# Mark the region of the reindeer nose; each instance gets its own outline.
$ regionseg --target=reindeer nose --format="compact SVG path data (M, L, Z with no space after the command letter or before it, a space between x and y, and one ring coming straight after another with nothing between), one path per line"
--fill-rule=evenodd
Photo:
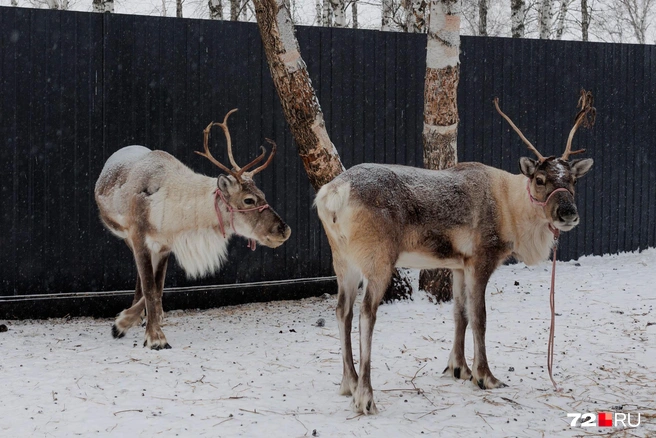
M275 231L282 236L283 239L286 240L288 239L291 233L291 229L288 225L283 222L282 222L278 224L277 228L278 229L273 231Z
M576 207L572 205L568 205L566 206L559 206L557 210L557 215L559 219L564 222L570 222L568 223L574 222L578 220L578 213Z

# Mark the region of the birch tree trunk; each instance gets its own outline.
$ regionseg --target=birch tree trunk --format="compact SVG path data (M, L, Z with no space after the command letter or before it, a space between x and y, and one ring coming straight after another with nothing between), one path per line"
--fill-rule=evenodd
M344 0L330 0L332 10L334 19L333 22L333 26L342 28L346 26L346 17L345 4Z
M479 0L478 5L479 3L479 35L484 36L488 36L487 29L487 18L489 7L489 0Z
M183 18L182 0L176 0L176 17L179 18Z
M241 8L241 0L230 0L230 20L233 21L238 21Z
M426 33L426 16L427 0L406 0L404 6L406 14L405 21L406 32L413 33Z
M323 26L323 17L322 0L315 0L315 22L317 26Z
M556 30L556 39L561 40L564 32L565 26L565 20L568 10L570 0L561 0L560 11L558 17L557 25Z
M209 14L211 20L223 20L223 6L221 0L208 0Z
M424 94L424 124L423 133L424 167L431 169L442 169L454 166L457 162L457 132L458 124L457 93L460 71L459 53L460 49L460 29L459 2L455 0L431 0L428 30L425 85ZM447 268L437 270L424 270L420 271L419 288L435 296L438 302L451 300L452 296L452 273Z
M581 23L582 37L582 41L588 41L589 39L588 31L590 23L590 18L587 0L581 0L581 10L582 16Z
M18 6L18 4L17 0L11 0L10 5L13 6Z
M552 25L553 16L552 7L553 0L542 0L539 16L539 39L549 39L551 29Z
M333 13L332 6L330 0L323 0L323 25L326 27L332 27L333 25Z
M272 78L280 99L282 108L297 146L299 155L303 163L310 182L315 191L344 171L339 155L327 132L320 104L311 83L305 63L301 57L298 43L296 39L289 9L285 5L283 0L253 0L258 25ZM385 296L386 300L408 296L412 293L409 280L395 271L389 288Z
M358 29L359 27L358 14L358 0L352 0L352 25L353 29Z
M525 0L511 0L511 34L513 38L523 38L525 34L525 29L526 9Z
M381 27L381 31L392 31L393 19L393 0L382 0Z
M99 13L114 13L114 0L92 0L92 11Z

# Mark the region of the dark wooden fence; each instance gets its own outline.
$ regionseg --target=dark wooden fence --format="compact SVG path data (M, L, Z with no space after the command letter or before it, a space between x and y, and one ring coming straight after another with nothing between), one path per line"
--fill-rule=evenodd
M193 151L201 148L202 129L232 108L241 108L230 120L237 161L244 162L254 157L265 136L276 140L280 148L272 166L258 176L258 184L293 231L289 242L274 251L263 247L252 253L238 237L231 243L230 260L217 277L192 282L172 263L166 286L177 287L276 281L278 297L293 297L319 293L334 284L304 283L302 279L332 276L330 252L315 212L311 208L314 192L309 185L285 121L268 70L255 24L107 14L94 14L0 7L0 307L28 295L130 290L137 276L129 249L101 227L93 197L93 186L107 156L124 145L137 144L169 151L194 170L215 176L219 172ZM477 160L516 173L518 159L527 149L494 110L491 99L498 95L505 110L545 155L561 153L570 130L580 87L595 91L598 115L596 128L578 133L574 147L585 147L595 160L593 171L578 184L582 224L562 238L560 257L565 260L587 254L615 253L656 246L656 122L656 46L649 46L466 37L462 39L462 72L459 93L459 160ZM329 133L347 167L364 161L422 165L421 135L425 62L425 35L300 27L297 32L302 52L324 111ZM223 156L222 137L214 136L216 156ZM191 297L179 305L195 307L204 305ZM34 315L44 305L31 303Z

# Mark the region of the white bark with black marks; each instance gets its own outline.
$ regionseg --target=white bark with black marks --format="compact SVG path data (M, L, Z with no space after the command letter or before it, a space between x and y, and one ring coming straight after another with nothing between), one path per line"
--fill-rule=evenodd
M342 27L340 28L346 27L346 21L345 0L330 0L332 10L334 19L333 20L333 27Z
M511 0L511 36L514 38L523 38L525 35L526 7L525 0Z
M478 0L479 21L478 34L482 36L488 36L487 27L487 19L489 7L489 0Z
M209 16L211 20L224 20L223 13L223 6L221 0L208 0Z
M382 8L381 19L381 31L393 31L393 20L394 4L393 0L382 0L381 4Z
M549 39L551 34L551 30L553 19L553 0L542 0L540 7L539 18L538 17L539 23L539 39Z
M98 13L114 13L114 0L92 0L92 11ZM49 3L53 1L55 0L49 0Z
M405 9L405 28L408 33L425 33L427 30L426 24L428 4L428 0L406 0L404 5Z
M581 15L582 13L581 19L582 41L588 41L589 39L590 13L588 6L588 0L581 0Z

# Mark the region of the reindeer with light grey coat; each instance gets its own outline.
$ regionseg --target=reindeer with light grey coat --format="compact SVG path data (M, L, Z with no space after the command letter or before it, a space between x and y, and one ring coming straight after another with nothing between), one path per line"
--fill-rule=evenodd
M422 269L446 268L452 270L455 328L454 342L445 372L456 378L471 380L484 390L506 386L493 375L488 364L485 345L486 316L485 293L488 280L497 267L511 256L529 266L545 260L550 256L556 230L569 231L580 222L575 200L575 184L592 168L593 159L569 160L569 156L583 151L571 151L572 139L579 125L595 121L591 94L583 92L579 103L581 107L569 136L564 154L560 157L543 157L495 103L497 109L539 159L520 158L521 174L517 175L478 163L462 163L446 170L429 170L397 165L363 164L352 167L321 188L316 197L315 204L332 250L333 264L338 283L337 315L343 362L343 374L339 392L344 395L352 395L354 411L366 414L377 414L370 377L372 335L378 309L395 267ZM359 374L354 366L351 342L351 332L354 301L360 284L365 292L360 309L360 355ZM473 331L474 350L473 367L469 368L464 355L465 332L468 323Z
M254 250L257 243L273 248L280 246L289 238L291 230L267 202L263 193L254 183L253 176L267 167L275 156L276 146L271 140L272 149L266 162L252 171L247 171L261 162L267 154L262 146L262 154L246 166L239 167L233 157L231 139L227 124L228 118L235 110L226 113L223 123L211 123L204 131L204 152L195 152L205 157L227 174L214 178L195 173L167 152L136 146L124 147L109 157L96 183L95 196L102 221L111 232L125 241L133 253L138 272L135 292L132 306L119 314L112 328L114 338L122 338L129 328L142 322L144 311L147 319L144 346L157 350L171 348L160 326L163 317L162 296L168 260L172 252L189 277L194 278L210 275L217 272L227 258L227 244L232 235L240 235L249 240L249 246ZM213 157L208 148L209 131L214 124L220 126L226 135L228 156L233 169L225 166Z

